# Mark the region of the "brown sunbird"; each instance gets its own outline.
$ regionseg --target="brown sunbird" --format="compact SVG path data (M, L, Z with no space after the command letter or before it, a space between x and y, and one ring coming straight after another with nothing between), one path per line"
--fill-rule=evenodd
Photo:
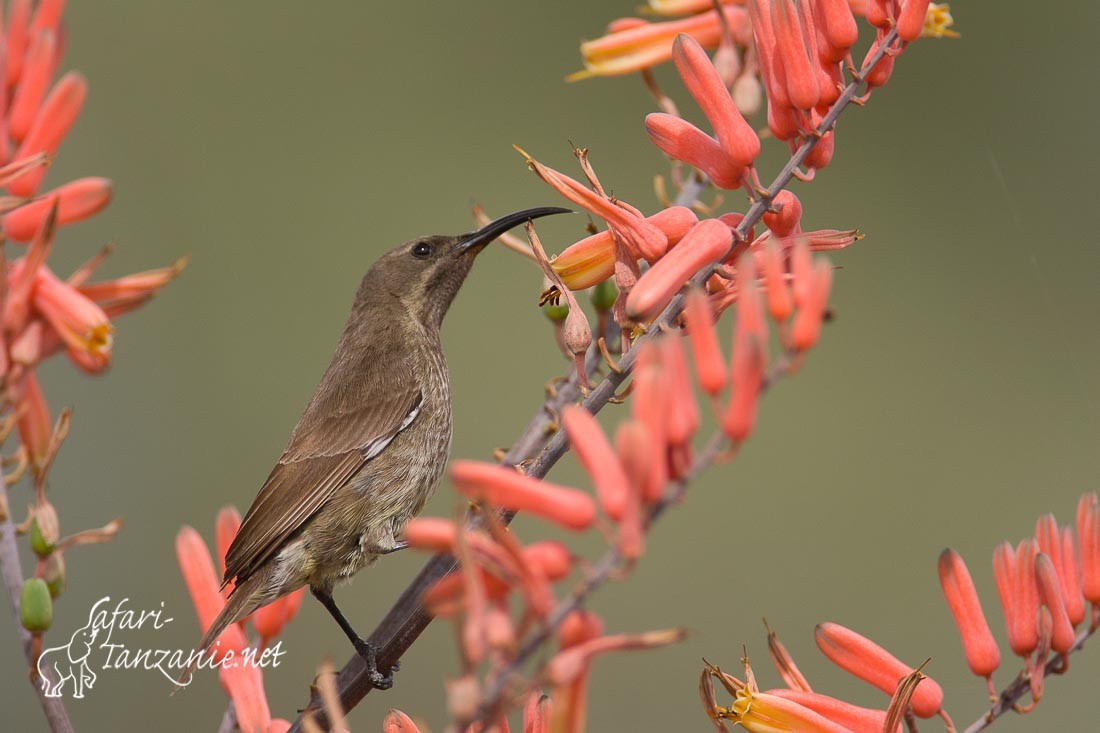
M377 668L376 649L358 635L332 599L333 588L385 554L403 548L399 538L407 521L419 513L438 485L448 457L453 430L448 372L440 340L440 324L482 248L509 229L538 217L570 212L564 208L542 207L514 212L464 236L423 236L390 250L374 263L363 278L333 358L291 435L285 450L252 503L228 551L223 586L236 582L226 604L200 641L200 650L207 650L226 627L272 601L306 585L331 614L367 664L372 684L384 690L392 684L392 675Z

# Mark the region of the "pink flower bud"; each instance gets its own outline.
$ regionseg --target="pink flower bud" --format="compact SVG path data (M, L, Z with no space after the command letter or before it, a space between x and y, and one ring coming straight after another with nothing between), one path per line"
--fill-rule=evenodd
M1094 491L1082 495L1077 508L1076 522L1083 596L1095 606L1100 603L1100 500Z
M237 509L230 504L218 511L215 522L215 548L219 563L220 577L224 577L225 569L225 557L241 525L241 517ZM223 594L227 597L233 586L232 581L222 590Z
M689 36L682 34L676 37L673 47L673 60L685 85L704 113L714 130L722 149L735 168L742 169L752 165L760 151L760 141L755 132L737 109L724 82L700 44Z
M1083 620L1085 612L1077 566L1076 551L1071 535L1069 542L1068 553L1064 551L1062 533L1053 514L1048 513L1037 520L1035 536L1039 551L1048 557L1054 569L1067 615L1074 626Z
M775 36L776 48L776 59L782 66L784 80L791 105L798 109L807 110L816 106L820 97L817 81L815 65L811 60L810 49L816 49L816 38L807 39L805 35L804 19L796 0L771 0L771 18Z
M588 495L575 489L560 486L524 475L513 470L492 464L466 460L460 460L452 464L450 475L458 491L469 498L513 511L527 511L568 529L581 530L588 528L595 521L596 513L595 504Z
M771 209L764 213L763 220L766 227L779 237L785 237L801 231L801 219L803 212L802 204L795 194L787 190L783 190L778 193L773 200Z
M772 319L778 323L783 323L791 316L794 307L793 300L787 280L782 254L774 239L770 239L765 243L761 268L765 286L768 310Z
M176 536L176 553L181 572L196 611L201 628L205 633L224 606L224 600L219 591L219 584L214 572L213 561L205 544L194 528L184 525ZM229 650L239 654L248 644L239 625L231 624L220 635L211 649L216 651L214 658L221 659Z
M626 309L628 315L633 318L639 318L663 308L694 274L707 265L716 262L724 256L732 244L732 233L728 226L716 219L707 219L696 224L680 243L643 274L627 298Z
M56 83L40 109L15 156L21 158L35 153L44 152L52 156L59 146L78 116L86 98L87 84L83 76L77 72L69 72ZM44 175L43 169L37 168L10 182L7 187L14 196L32 196L39 186Z
M876 40L869 49L864 59L862 72L869 89L884 86L891 76L894 64L894 55L889 52L885 53L872 69L865 68L880 46L880 40Z
M662 358L662 367L665 378L665 386L668 391L666 423L666 438L671 446L689 445L692 437L699 426L700 418L689 374L689 367L681 338L672 335L659 340Z
M5 43L6 49L6 76L8 88L15 86L18 82L22 74L22 67L25 56L29 39L29 31L31 16L31 0L12 0L8 5L7 23Z
M858 38L858 28L848 0L817 0L814 6L814 16L829 53L823 55L826 61L833 62L843 61Z
M19 416L17 424L21 443L27 452L27 456L33 471L36 472L46 458L52 434L52 424L47 403L34 371L28 369L23 377L16 404L16 411Z
M650 437L644 425L640 421L630 420L620 424L615 437L618 456L630 481L628 494L625 501L616 536L616 547L623 558L630 562L639 559L644 551L645 518L643 512L643 505L646 498L654 502L659 496L659 492L649 492L658 495L651 499L646 494L648 488L659 484L650 477L656 463L663 460L663 455L652 450ZM663 489L663 480L660 484Z
M893 695L900 680L910 674L913 669L870 640L847 628L835 623L822 623L815 628L815 640L823 653L835 664L851 674L878 688L889 696ZM911 703L914 714L922 718L929 718L939 713L942 707L943 689L929 677L918 686L912 698Z
M949 607L958 629L967 663L974 674L988 679L1000 664L1000 653L986 620L969 572L962 557L952 549L945 549L940 555L938 567L941 586Z
M410 717L405 713L395 709L390 709L383 721L383 733L421 733L420 729Z
M929 5L929 0L901 0L901 10L897 17L896 28L900 39L905 42L911 42L918 38L921 34Z
M24 62L23 70L8 112L9 133L16 143L24 139L44 98L53 68L55 53L55 36L51 31L45 31L33 37Z
M82 178L67 183L45 194L40 198L9 213L3 217L3 233L6 238L18 242L29 241L45 220L55 198L58 203L57 223L61 225L73 223L88 218L102 210L110 202L112 195L112 182L105 178Z
M678 642L687 637L686 629L670 629L635 634L620 634L592 639L572 646L559 653L548 662L544 669L545 677L553 684L558 686L570 683L586 670L594 656L616 651L629 651L651 649Z
M798 351L806 351L816 345L827 308L832 278L832 266L826 261L820 261L814 264L808 301L799 310L795 317L791 331L791 346Z
M730 158L722 148L719 142L689 122L673 115L658 112L647 114L645 121L646 130L653 144L669 157L686 163L701 170L716 187L729 190L736 189L742 185L745 169Z
M551 733L551 699L540 691L536 690L529 695L524 708L523 723L523 733Z
M1038 608L1038 591L1035 583L1034 564L1035 546L1030 540L1024 540L1017 549L1005 542L995 548L993 561L994 577L1004 613L1007 634L1010 646L1015 654L1026 658L1038 646L1038 631L1036 620Z
M1053 564L1045 553L1036 552L1034 570L1040 601L1050 611L1052 624L1051 648L1060 653L1065 654L1071 649L1075 640L1075 633L1066 613L1059 580Z
M597 499L601 509L611 520L618 521L621 517L629 488L626 475L606 436L597 421L587 410L577 405L568 405L562 412L562 419L571 447L593 482Z
M687 294L685 302L684 319L692 352L696 378L704 392L714 397L725 387L727 376L726 367L714 324L715 318L707 297L701 290L693 289Z

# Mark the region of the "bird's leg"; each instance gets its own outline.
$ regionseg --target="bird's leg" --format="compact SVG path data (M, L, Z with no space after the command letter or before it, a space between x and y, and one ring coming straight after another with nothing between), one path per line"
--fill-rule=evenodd
M378 670L377 661L377 650L375 646L358 635L338 607L330 594L311 585L310 589L315 598L322 604L338 624L353 645L356 651L366 662L369 678L373 687L382 690L390 689L393 683L392 673L384 675Z

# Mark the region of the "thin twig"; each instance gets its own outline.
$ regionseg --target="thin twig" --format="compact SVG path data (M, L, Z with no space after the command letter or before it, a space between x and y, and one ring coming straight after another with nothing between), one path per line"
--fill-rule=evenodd
M0 570L11 606L15 623L28 665L34 664L34 654L32 648L32 635L24 629L20 621L19 605L24 581L16 538L15 528L9 517L4 517L0 524ZM74 729L60 697L46 697L41 678L35 677L31 681L50 729L54 733L71 733Z
M420 602L423 592L436 581L450 573L455 567L454 559L448 555L437 555L430 559L401 594L368 639L378 650L377 661L379 669L389 670L433 620ZM567 450L567 442L561 430L549 436L547 427L564 406L577 400L580 395L574 373L570 375L552 399L542 405L501 462L514 465L525 461L525 474L542 479ZM808 136L769 186L751 206L736 230L742 241L768 209L774 197L784 189L822 136L831 130L842 111L852 102L864 81L858 77L847 85L813 134ZM648 334L640 336L618 362L623 373L611 372L590 392L582 405L594 415L606 404L629 374L641 345L658 333L660 324L669 325L682 311L684 295L681 291L656 319ZM355 654L342 668L337 679L341 705L345 711L350 711L373 689L363 659ZM897 40L897 30L892 28L861 68L873 69ZM708 184L705 180L692 180L681 191L676 203L694 201ZM313 693L306 709L323 728L327 727L318 694ZM703 285L713 271L712 265L693 276L691 284ZM290 730L294 733L302 731L301 714ZM593 348L589 354L589 360L596 359Z

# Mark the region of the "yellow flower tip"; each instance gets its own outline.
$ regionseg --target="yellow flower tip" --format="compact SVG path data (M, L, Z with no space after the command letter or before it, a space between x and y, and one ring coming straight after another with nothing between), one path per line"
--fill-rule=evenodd
M921 36L927 38L959 38L960 34L950 28L955 24L948 3L930 3L927 11Z
M586 80L600 75L589 69L583 69L567 75L564 80L569 83Z
M105 354L110 351L113 341L113 336L114 328L108 323L104 323L96 326L92 329L85 340L85 348L88 353L93 354Z
M528 163L528 164L532 164L534 161L531 155L527 153L524 149L514 143L512 146L514 150L523 156Z

